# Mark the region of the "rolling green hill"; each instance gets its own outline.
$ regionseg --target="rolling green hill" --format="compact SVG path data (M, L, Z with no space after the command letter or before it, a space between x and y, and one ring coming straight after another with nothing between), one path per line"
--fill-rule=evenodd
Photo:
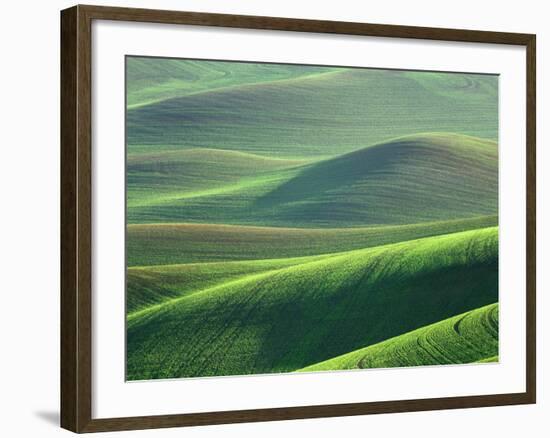
M186 151L160 160L139 156L129 159L128 223L188 222L195 223L216 223L286 227L357 227L369 225L393 225L456 219L496 214L498 205L498 173L497 144L491 141L460 135L431 133L403 137L328 159L305 164L292 160L266 159L246 154L215 151Z
M133 313L127 319L127 379L134 380L170 377L224 375L292 371L365 347L470 310L493 303L498 300L498 228L487 228L336 254L297 265L249 275L191 293Z
M132 106L127 110L127 140L129 153L199 147L234 150L264 155L288 157L314 157L339 155L400 136L431 131L460 133L495 140L498 132L498 96L494 77L474 74L429 74L414 72L368 69L329 69L306 67L303 73L300 67L281 66L269 74L284 80L273 79L260 72L258 64L220 63L222 69L239 69L238 74L227 73L229 86L217 83L212 85L210 67L204 67L204 81L194 61L174 61L173 72L159 78L160 84L144 84L141 80L130 81L129 102ZM198 81L188 81L168 78L187 76L187 69ZM196 89L193 93L181 92L182 86ZM161 100L142 107L138 102ZM135 75L129 71L138 68L130 65L128 75ZM170 92L175 98L163 99ZM243 73L248 68L250 78Z
M127 160L127 200L129 210L141 206L153 206L179 200L205 197L238 191L247 187L247 182L255 184L266 179L283 178L284 174L278 175L277 171L299 167L308 161L272 158L239 152L207 149L188 149L190 150L152 152L130 155Z
M498 304L493 304L474 310L470 311L382 342L305 368L299 371L316 371L373 368L406 367L414 366L448 364L459 364L477 362L481 363L498 361Z
M221 284L228 280L242 278L250 274L270 271L335 256L335 252L376 246L424 237L492 226L497 224L495 216L474 219L391 227L348 229L289 229L208 225L139 225L129 228L127 251L127 312L132 313L138 310L209 287Z
M223 284L230 280L241 279L253 274L271 271L314 261L333 256L329 255L263 260L256 260L210 263L197 263L136 267L128 267L127 272L127 312L130 316L134 313L176 298L181 297L200 290Z
M131 109L174 98L219 89L225 89L245 84L252 84L282 80L312 75L310 74L338 71L338 69L328 67L300 66L281 64L271 64L189 60L132 56L127 58L127 107Z
M209 224L136 224L127 226L127 267L137 266L172 265L189 263L282 258L307 256L359 249L438 235L498 225L498 216L484 216L476 218L392 226L349 228L282 228Z
M255 205L267 212L301 223L308 222L321 225L341 223L350 225L365 224L402 224L433 220L441 220L497 213L498 204L498 185L497 146L494 142L453 134L423 134L416 136L408 136L366 148L309 166L296 176L257 200Z
M126 372L129 380L247 374L498 361L498 79L490 75L197 60L127 56L126 61L126 350Z

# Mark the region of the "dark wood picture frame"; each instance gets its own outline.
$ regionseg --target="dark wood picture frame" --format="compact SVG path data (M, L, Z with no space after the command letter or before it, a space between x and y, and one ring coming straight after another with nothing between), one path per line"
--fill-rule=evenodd
M535 71L536 37L531 34L510 33L309 20L282 18L104 7L80 5L61 11L61 427L76 432L90 432L281 420L479 407L536 403L536 256L535 245L536 191L535 147L536 75ZM526 98L527 223L526 248L527 291L526 348L526 392L520 393L374 402L186 414L92 419L92 298L91 279L92 217L91 213L92 167L91 144L91 45L92 41L91 26L93 20L109 20L290 31L501 44L526 46Z

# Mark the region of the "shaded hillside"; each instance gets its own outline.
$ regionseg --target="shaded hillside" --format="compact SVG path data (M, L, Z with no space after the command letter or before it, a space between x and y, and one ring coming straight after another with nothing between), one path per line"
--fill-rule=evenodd
M413 331L379 343L305 368L299 371L315 371L372 368L383 368L449 364L460 364L476 362L493 362L498 361L498 350L499 346L498 335L498 304L492 304Z
M356 227L370 225L392 225L475 217L496 214L498 206L498 148L495 142L454 134L436 134L432 133L403 137L326 160L302 165L297 161L268 159L264 163L242 153L228 165L219 157L196 165L196 172L167 172L160 174L153 169L162 165L149 163L136 164L130 163L128 219L130 223L182 222L275 226L282 227ZM140 181L158 177L158 183L154 191L145 189L151 185ZM208 150L208 156L224 156L232 153ZM184 170L186 164L179 160L170 165ZM202 190L195 190L202 183Z
M275 214L296 222L308 220L320 224L338 223L351 224L363 223L367 224L410 223L432 220L439 220L497 213L498 203L498 150L495 142L452 134L423 134L416 136L408 136L360 150L313 165L259 199L255 205L263 209L272 210Z

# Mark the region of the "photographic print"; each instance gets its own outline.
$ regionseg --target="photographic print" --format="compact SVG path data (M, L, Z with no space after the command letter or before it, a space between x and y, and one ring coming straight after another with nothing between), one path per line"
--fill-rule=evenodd
M138 380L447 365L498 362L498 75L247 62L126 56L126 379Z

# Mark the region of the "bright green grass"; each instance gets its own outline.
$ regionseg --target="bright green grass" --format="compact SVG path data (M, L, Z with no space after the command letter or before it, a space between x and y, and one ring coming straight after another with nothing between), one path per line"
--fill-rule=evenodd
M474 219L391 227L348 229L289 229L216 225L138 225L129 227L127 250L127 312L131 313L162 302L255 273L270 271L334 256L335 252L376 246L424 237L492 226L497 224L497 218L493 216ZM146 263L150 266L140 266Z
M127 377L131 380L175 377L246 374L293 371L393 337L498 300L498 228L488 228L347 252L311 262L267 272L254 274L195 292L134 313L127 318Z
M127 312L131 314L162 302L179 297L224 283L228 281L246 277L252 274L276 270L333 256L335 255L330 254L313 257L284 258L269 260L257 260L211 263L195 263L138 267L131 267L127 269Z
M461 133L496 140L498 131L498 97L496 76L469 74L440 74L370 69L339 69L287 66L270 66L241 63L202 63L172 60L162 66L164 73L151 80L155 73L141 64L159 62L142 60L128 64L129 109L127 115L127 137L129 153L202 147L243 151L272 156L294 157L338 155L399 136L432 131Z
M200 152L185 152L159 162L155 159L129 158L128 189L128 223L184 222L191 223L216 223L286 227L357 227L369 225L392 225L465 218L496 214L498 206L498 174L497 143L461 135L432 133L403 137L326 160L305 164L290 160L268 160L248 155L214 151Z
M491 356L493 357L488 357L484 359L479 360L478 363L492 363L500 361L498 356Z
M280 228L207 224L153 224L129 225L127 229L127 266L170 265L189 263L282 258L316 255L370 247L431 236L498 225L498 216L485 216L476 218L394 226L322 229L308 228Z
M299 371L321 371L368 368L382 368L450 364L459 364L477 362L498 362L498 304L491 304L410 332L379 343L305 368Z
M496 76L315 67L127 57L127 258L127 372L129 380L172 377L245 374L292 371L389 342L407 338L417 329L498 301L498 229L480 229L497 224L497 173L498 91ZM475 359L458 340L454 351L443 356L457 362L498 360L498 351L480 351ZM484 331L465 317L460 323L462 340L480 341ZM443 321L427 336L454 342ZM422 363L422 348L410 357ZM388 360L383 351L375 357L381 363Z

